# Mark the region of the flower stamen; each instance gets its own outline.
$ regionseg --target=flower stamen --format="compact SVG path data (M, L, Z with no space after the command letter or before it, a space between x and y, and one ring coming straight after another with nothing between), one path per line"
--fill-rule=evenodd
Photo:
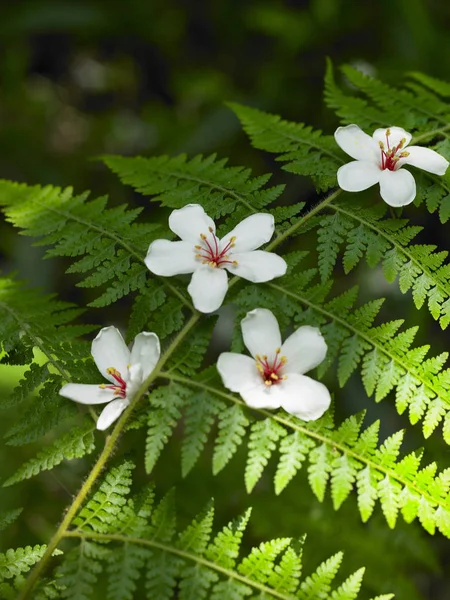
M234 235L222 250L220 250L218 240L211 226L209 229L209 233L212 237L212 241L208 240L208 235L202 233L200 236L202 243L193 247L198 251L195 256L197 259L202 260L202 263L214 268L223 268L226 264L234 266L238 265L237 260L230 260L231 253L228 254L235 245L236 237Z
M256 367L260 373L264 382L267 387L280 383L288 377L286 375L282 375L281 370L287 361L286 357L280 355L282 349L277 348L275 352L275 358L270 362L267 355L255 355Z
M113 390L115 394L122 398L126 398L126 389L127 385L125 380L122 377L119 371L112 367L110 367L105 370L109 374L115 379L118 385L112 385L102 384L98 386L102 389L109 389Z

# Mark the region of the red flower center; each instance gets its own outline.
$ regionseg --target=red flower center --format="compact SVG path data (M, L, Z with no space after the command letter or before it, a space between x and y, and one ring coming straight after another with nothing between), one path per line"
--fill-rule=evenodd
M267 387L278 384L287 378L287 376L282 374L282 367L286 364L287 360L285 356L280 356L281 349L279 347L275 352L275 358L271 361L269 361L267 355L262 356L258 355L255 356L257 369L261 374L263 381Z
M398 162L400 158L404 158L410 155L407 151L400 152L406 143L406 138L401 139L398 145L394 146L391 149L389 138L391 134L390 129L386 129L386 145L380 141L379 144L381 152L381 169L384 170L386 169L392 171L396 170L398 167Z
M227 264L234 265L238 265L237 261L230 260L230 255L226 253L234 247L236 238L234 235L222 250L220 249L218 240L211 227L209 229L209 236L204 234L200 234L201 242L200 244L195 246L195 248L198 252L195 258L202 260L202 264L207 264L212 267L220 268Z
M111 385L101 384L99 387L102 389L109 389L113 390L115 394L119 397L124 398L126 397L126 389L127 385L125 381L122 377L119 371L112 367L106 369L107 373L111 375L117 383L117 385Z

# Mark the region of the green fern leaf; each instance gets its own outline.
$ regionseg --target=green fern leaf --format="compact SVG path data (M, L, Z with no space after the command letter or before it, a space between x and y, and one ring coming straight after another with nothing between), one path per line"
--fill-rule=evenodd
M245 473L245 483L248 494L250 493L260 478L266 465L273 451L276 447L276 442L282 437L286 436L286 431L270 418L257 422L252 425L248 444L249 452Z
M297 595L300 600L313 600L319 598L327 598L331 588L331 584L342 562L343 554L339 552L326 561L323 562L312 575L307 577L301 584Z
M213 458L213 474L217 474L223 469L233 456L241 442L249 422L240 406L233 405L219 414L219 420L218 424L219 430L214 449Z
M85 423L83 427L74 428L70 431L59 438L51 445L40 451L36 457L26 462L17 470L15 474L7 479L2 485L6 487L18 482L36 475L44 470L49 470L59 464L64 460L71 460L75 458L81 458L90 453L95 449L93 432L96 426L90 421Z

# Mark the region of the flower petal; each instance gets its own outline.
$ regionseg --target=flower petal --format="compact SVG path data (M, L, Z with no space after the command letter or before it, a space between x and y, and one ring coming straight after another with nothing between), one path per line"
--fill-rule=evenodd
M418 146L412 146L407 149L408 156L399 160L399 165L408 164L417 167L434 174L443 176L447 169L449 162L441 155L432 149Z
M228 389L234 392L240 392L246 389L252 388L262 383L262 378L256 367L256 361L248 356L236 353L225 352L219 355L217 363L217 369L222 379L224 386Z
M382 171L380 179L380 193L383 200L389 205L395 207L408 205L414 200L416 193L416 186L414 178L410 172L405 169L399 169L401 170L392 171L386 170Z
M142 332L136 336L131 351L131 366L139 364L142 369L142 381L147 378L154 369L160 357L160 344L158 336L154 333L148 332Z
M221 251L230 241L232 237L236 238L234 242L233 251L233 255L237 252L245 252L253 250L268 242L271 238L274 232L274 219L273 215L266 213L256 213L246 218L242 221L219 242Z
M116 395L114 391L110 389L101 388L100 385L88 384L78 384L70 383L63 386L59 392L60 395L81 404L93 405L98 404L103 404L111 401Z
M163 239L158 239L150 244L147 255L145 259L145 263L148 269L157 275L166 276L171 276L181 274L191 273L198 267L200 263L196 257L196 251L193 244L182 241L171 241Z
M238 265L233 265L227 266L227 270L232 274L255 283L265 282L284 275L287 269L287 265L284 259L278 255L274 253L263 251L249 251L251 252L233 253L232 258L237 261Z
M284 372L303 374L314 368L324 360L327 352L327 345L318 328L307 326L303 326L299 328L287 338L281 347L281 355L287 357L287 362L284 369Z
M274 359L276 349L281 348L281 336L277 320L271 311L267 309L259 308L261 309L255 309L247 313L246 317L241 322L241 326L244 344L253 356L260 355L267 355L270 361Z
M376 130L373 134L373 138L376 142L379 148L379 142L383 143L385 150L391 149L400 144L403 139L405 140L402 147L405 148L410 142L412 138L411 134L400 127L394 126L387 128L381 128ZM391 134L387 137L387 131Z
M192 298L195 308L202 313L210 313L218 309L222 304L228 288L228 279L226 271L224 269L212 267L208 265L203 265L194 272L188 287L188 291Z
M342 150L354 159L376 163L378 164L380 160L380 150L378 144L367 134L360 129L359 126L353 124L343 127L339 127L334 134L335 140Z
M330 405L331 399L330 394L325 385L306 376L295 373L288 373L287 379L281 382L281 384L272 387L276 388L280 397L280 405L289 413L305 421L315 420L321 417Z
M128 399L124 399L120 398L112 401L104 408L99 417L97 423L97 430L104 430L108 428L113 422L117 420L127 407L129 403Z
M358 192L366 189L379 182L380 176L382 172L378 166L378 165L373 162L361 161L353 161L340 167L337 172L337 176L338 184L343 190L351 192Z
M215 226L214 222L205 212L202 206L195 204L188 204L182 208L174 210L169 217L169 228L184 241L195 244L200 244L200 234L208 235L210 227L215 234Z
M112 325L101 330L92 343L91 352L97 367L104 377L115 384L115 380L111 375L107 373L106 369L113 367L125 378L127 377L128 365L130 362L130 352L124 341L122 336L117 328Z
M250 407L258 409L276 409L280 407L280 395L276 393L276 389L280 386L266 386L261 378L259 383L253 387L241 391L240 394L244 401Z

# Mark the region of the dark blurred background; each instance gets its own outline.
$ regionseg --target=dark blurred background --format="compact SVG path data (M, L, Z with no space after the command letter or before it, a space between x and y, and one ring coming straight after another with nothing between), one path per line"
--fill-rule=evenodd
M323 105L322 94L326 55L336 64L349 63L396 86L405 72L419 70L443 79L450 79L450 3L433 0L380 0L373 2L342 0L283 1L279 0L162 0L94 1L34 0L3 3L0 10L0 177L33 184L72 185L78 193L90 188L94 195L109 193L112 202L144 203L114 177L95 157L108 153L135 155L216 153L230 157L230 164L251 166L258 174L276 169L275 181L289 181L289 194L297 199L315 199L310 183L280 172L273 158L252 149L233 114L223 103L228 100L243 102L333 132L338 123L335 116ZM207 455L178 490L182 520L192 516L212 494L217 498L219 527L251 503L256 507L249 543L257 543L264 537L309 533L305 559L308 570L340 548L346 550L345 574L367 563L366 588L371 594L397 590L400 600L450 598L450 585L445 575L449 559L449 542L439 537L432 540L419 528L402 524L392 533L378 513L367 527L360 523L353 497L335 514L314 499L301 474L278 499L274 497L269 475L249 498L243 489L243 450L221 476L213 479ZM0 548L45 541L88 465L81 461L40 476L32 486L21 485L1 493L0 508L27 507L23 522L6 531ZM0 268L5 274L15 270L33 285L71 297L74 281L61 279L62 270L56 261L42 261L42 253L0 221ZM165 454L164 466L156 471L157 484L164 490L179 481L179 447ZM8 477L18 465L35 453L36 447L18 452L1 444L0 479ZM6 393L20 371L1 371L1 393ZM394 408L385 401L379 413L399 428ZM438 438L435 453L448 459L449 453ZM91 311L92 322L102 322L102 316ZM424 443L419 432L413 447ZM144 440L133 441L136 448Z

